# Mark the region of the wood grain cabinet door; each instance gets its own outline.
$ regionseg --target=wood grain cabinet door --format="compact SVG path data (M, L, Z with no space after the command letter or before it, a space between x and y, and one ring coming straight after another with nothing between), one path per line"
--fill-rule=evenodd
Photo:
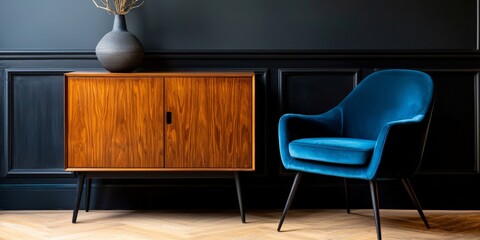
M163 78L156 78L145 76L86 76L67 76L66 87L66 140L67 152L66 169L121 169L164 168L164 90Z
M254 164L254 84L253 74L249 76L231 76L227 75L221 76L183 77L165 77L166 109L170 118L166 125L166 147L165 164L166 168L185 168L227 170L254 170Z

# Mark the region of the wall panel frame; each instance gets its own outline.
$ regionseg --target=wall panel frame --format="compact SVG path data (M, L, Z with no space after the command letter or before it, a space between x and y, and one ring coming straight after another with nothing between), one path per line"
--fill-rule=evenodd
M5 69L5 77L2 84L4 94L3 121L4 131L2 136L4 140L2 162L2 177L43 177L60 176L71 177L72 173L63 171L63 111L58 107L63 107L63 95L61 89L63 89L63 74L72 69L13 69Z
M476 68L443 68L439 69L421 68L419 70L423 71L431 75L434 82L436 99L431 126L431 130L429 134L425 151L424 160L420 173L423 174L473 174L480 173L480 155L479 151L480 143L480 122L479 101L480 69ZM443 151L448 148L447 153L443 154L438 151Z

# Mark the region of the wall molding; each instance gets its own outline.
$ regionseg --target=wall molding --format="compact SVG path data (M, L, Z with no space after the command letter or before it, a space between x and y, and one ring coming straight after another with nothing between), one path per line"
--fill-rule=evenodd
M58 75L63 76L63 74L75 70L73 69L53 69L31 68L6 68L5 73L4 86L5 88L3 101L5 106L3 115L4 127L4 146L3 167L1 175L5 177L40 177L63 176L71 177L73 174L69 172L65 172L63 168L38 168L40 169L25 168L15 169L13 161L14 137L13 128L15 122L13 118L13 108L14 104L13 99L13 86L15 77L22 76L56 76Z
M153 51L145 50L145 59L163 59L167 58L182 59L226 59L237 58L241 59L245 58L266 59L303 59L346 58L356 59L368 57L369 58L422 58L448 59L455 58L475 58L480 59L480 50L317 50L314 49L310 50L227 50L197 51L187 50L165 51ZM33 50L25 50L23 51L0 51L0 60L13 60L30 59L34 60L59 59L97 59L94 50L79 51L65 50L64 51L52 50L39 51Z
M421 68L417 70L432 73L471 73L473 77L473 90L474 98L473 100L474 104L473 108L474 114L474 158L473 160L474 166L471 172L462 171L461 174L476 174L480 173L480 68L440 68L442 69L434 68ZM418 174L426 174L424 175L433 174L444 174L442 175L456 174L456 171L447 172L449 171L439 171L435 172L421 172Z
M35 169L31 168L21 169L14 168L13 151L14 138L13 127L15 123L13 117L13 84L16 77L23 76L58 76L63 78L64 73L75 71L84 71L93 70L89 68L8 68L4 70L5 95L3 100L5 106L3 119L4 123L4 145L3 164L0 174L5 177L33 177L70 176L74 173L69 172L65 172L63 168L41 168ZM246 71L255 73L257 97L263 98L257 101L256 113L259 120L255 123L261 127L256 127L257 131L262 130L264 131L256 133L257 137L256 144L265 145L268 134L268 130L265 124L267 118L268 106L266 100L268 85L268 76L269 69L265 68L227 68L222 71ZM249 175L258 176L265 176L269 164L263 159L267 159L268 152L263 148L258 148L260 156L257 165L257 171ZM212 71L211 69L199 68L190 68L181 70L185 71ZM94 70L103 70L101 69L93 69Z

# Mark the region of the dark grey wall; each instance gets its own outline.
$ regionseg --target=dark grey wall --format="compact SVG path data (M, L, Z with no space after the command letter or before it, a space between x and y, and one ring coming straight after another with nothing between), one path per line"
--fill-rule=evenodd
M478 48L478 0L145 0L145 5L127 15L129 29L143 41L147 53L139 71L254 71L256 76L256 172L240 174L247 208L282 208L295 175L283 169L278 152L277 126L279 117L286 112L313 113L325 111L335 105L363 78L378 69L393 68L419 69L431 75L435 81L436 104L422 168L412 182L425 209L480 209L480 71L480 52ZM85 71L102 68L93 51L100 38L111 29L113 17L95 7L90 0L0 0L0 209L71 209L74 203L76 176L63 170L63 73L71 71ZM106 209L237 208L233 179L150 179L136 180L96 179L93 184L92 209ZM343 179L318 176L305 176L292 207L315 208L342 208L344 200ZM398 182L384 182L380 189L382 208L411 208L409 200ZM351 190L353 208L371 208L368 186L362 182L353 182Z
M423 50L471 50L477 48L477 0L463 0L459 1L447 0L146 0L143 6L127 14L128 28L138 36L148 51L274 50ZM92 51L98 41L111 27L113 17L102 10L96 9L90 0L0 0L0 51L21 50Z

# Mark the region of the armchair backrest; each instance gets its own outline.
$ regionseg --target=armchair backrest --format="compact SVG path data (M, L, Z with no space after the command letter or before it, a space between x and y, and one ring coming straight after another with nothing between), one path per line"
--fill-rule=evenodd
M430 76L422 72L413 70L395 70L383 70L371 74L362 81L337 107L341 110L343 117L343 124L342 135L346 137L376 140L382 127L387 123L393 121L413 118L418 116L422 117L426 115L431 103L433 96L433 83Z

